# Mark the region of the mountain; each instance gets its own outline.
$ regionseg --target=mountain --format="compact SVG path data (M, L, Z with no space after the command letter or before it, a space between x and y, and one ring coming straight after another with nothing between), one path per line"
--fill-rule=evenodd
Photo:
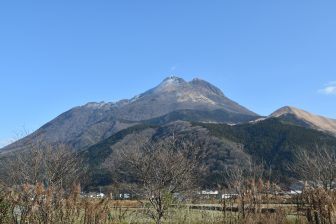
M285 122L298 125L301 126L314 129L328 133L333 135L336 136L336 120L334 119L328 118L321 116L316 115L300 109L294 107L286 106L277 110L270 115L269 118L278 118Z
M52 144L59 142L71 145L78 149L84 149L107 138L117 132L126 128L143 123L161 123L170 122L174 120L188 120L204 122L217 122L234 123L252 121L260 116L226 97L221 90L206 81L199 79L194 79L189 82L174 76L166 78L157 86L131 99L121 100L115 103L94 102L73 108L57 117L40 128L30 135L2 149L3 152L21 149L27 143L38 140L43 140Z
M111 176L104 167L118 150L131 142L135 144L138 137L146 137L153 141L160 139L173 134L182 138L206 142L206 148L209 156L203 161L206 167L202 176L204 186L215 186L222 179L223 171L228 166L247 166L250 160L263 164L266 171L272 170L272 178L278 178L284 183L295 177L287 168L289 163L295 162L295 153L299 150L317 150L322 147L326 147L331 150L336 150L336 120L323 117L292 107L283 107L266 117L262 117L226 97L221 90L204 80L194 79L189 82L177 77L172 76L165 79L157 86L143 93L132 98L115 102L93 102L70 109L44 125L32 134L2 149L2 154L22 149L27 143L42 140L52 143L63 143L71 145L82 152L81 154L90 166L91 175L90 186L97 186L111 183Z

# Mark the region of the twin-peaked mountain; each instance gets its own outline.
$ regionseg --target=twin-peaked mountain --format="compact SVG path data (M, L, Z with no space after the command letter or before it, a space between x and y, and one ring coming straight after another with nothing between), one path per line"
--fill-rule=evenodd
M169 77L156 87L144 93L139 95L128 101L125 101L122 107L120 107L118 116L127 120L134 120L138 121L142 120L146 120L167 114L173 111L189 109L193 110L204 111L223 110L229 113L235 114L237 116L246 116L250 118L258 116L254 113L226 97L218 88L205 81L198 79L194 79L189 82L187 82L180 78L176 77Z
M76 107L60 115L56 118L43 126L35 132L23 139L15 143L4 148L4 150L12 150L20 148L30 141L38 140L45 140L51 143L61 142L75 146L77 148L86 148L106 138L119 131L134 125L147 122L156 123L164 123L176 120L183 120L205 122L238 123L252 121L260 116L226 97L220 89L205 81L198 79L194 79L189 82L177 77L172 76L167 78L156 87L128 100L122 100L115 103L89 103L83 106Z

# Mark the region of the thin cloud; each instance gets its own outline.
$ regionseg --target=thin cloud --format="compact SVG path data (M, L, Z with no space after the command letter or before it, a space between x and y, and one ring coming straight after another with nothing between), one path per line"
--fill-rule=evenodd
M173 66L171 66L170 71L172 72L176 70L177 66L175 65Z
M325 88L320 89L318 92L322 94L329 95L336 95L336 81L332 81L330 82L323 87Z

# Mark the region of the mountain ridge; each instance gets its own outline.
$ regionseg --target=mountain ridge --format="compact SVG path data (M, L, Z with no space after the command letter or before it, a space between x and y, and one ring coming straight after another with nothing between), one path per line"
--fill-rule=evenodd
M40 140L44 140L52 144L59 142L71 145L78 149L86 148L104 139L121 130L138 124L144 121L164 116L175 111L195 111L194 114L207 114L207 119L213 122L221 122L234 123L241 120L246 121L255 119L260 116L228 98L224 94L220 89L206 81L196 78L188 82L181 78L174 76L169 76L163 80L160 84L130 99L126 99L115 102L90 102L84 105L75 107L61 114L42 126L36 131L30 135L8 146L2 148L1 152L14 150L19 148L32 141ZM200 115L197 115L195 121L204 121ZM219 116L221 110L225 115ZM218 111L215 113L210 113L213 111Z

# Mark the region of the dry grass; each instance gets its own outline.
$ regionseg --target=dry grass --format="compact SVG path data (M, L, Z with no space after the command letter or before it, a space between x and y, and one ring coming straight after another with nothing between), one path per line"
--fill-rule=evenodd
M26 185L14 189L2 188L0 192L0 223L23 223L50 224L54 223L58 224L102 224L145 223L153 223L152 219L148 216L148 208L145 202L126 200L94 199L80 197L80 185L74 185L69 193L59 189L49 188L44 188L42 184L38 184L34 186ZM256 223L285 224L298 224L311 223L330 224L335 223L335 209L336 201L335 192L327 192L321 189L311 189L305 191L299 200L300 204L301 214L293 210L293 203L287 206L281 205L273 212L260 212L256 210L245 210L245 214L243 217L241 211L234 212L212 211L211 210L193 209L183 204L169 208L161 223L174 224L184 223L195 224L201 224L203 223L216 224L222 223L227 224L252 224ZM242 200L236 200L236 205L240 204ZM268 206L273 206L276 204L269 204Z

